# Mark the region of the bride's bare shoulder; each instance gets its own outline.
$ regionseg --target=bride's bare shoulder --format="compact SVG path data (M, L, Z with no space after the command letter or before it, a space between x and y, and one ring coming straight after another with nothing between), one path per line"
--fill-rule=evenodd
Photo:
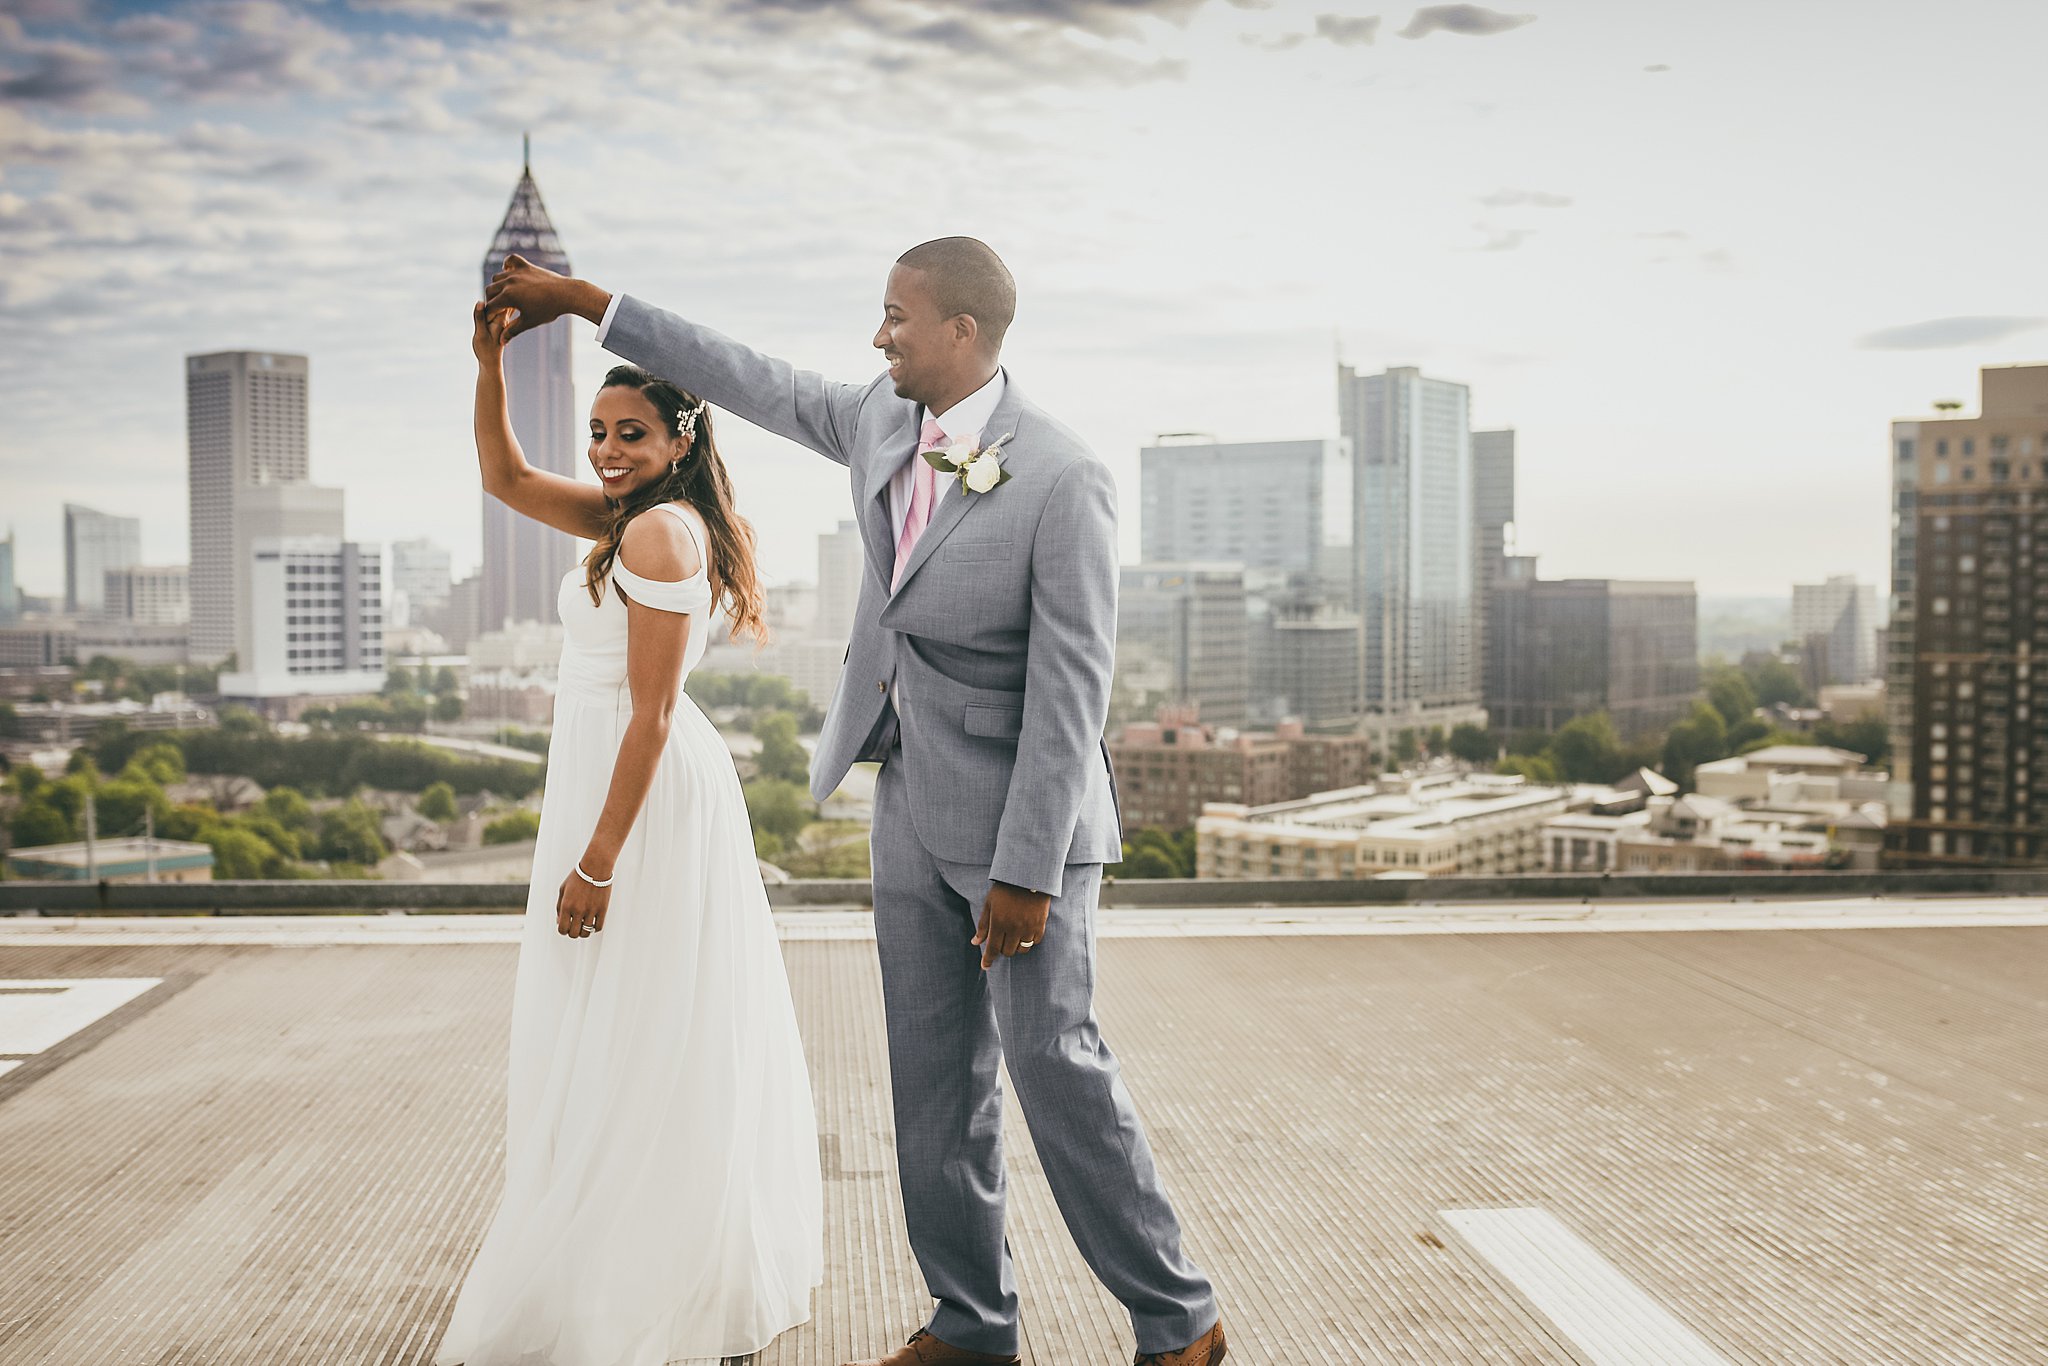
M620 541L619 558L629 571L644 578L658 580L681 580L693 576L701 566L701 558L690 529L683 524L683 518L695 518L693 510L674 505L680 515L660 513L657 505L633 517L626 527Z

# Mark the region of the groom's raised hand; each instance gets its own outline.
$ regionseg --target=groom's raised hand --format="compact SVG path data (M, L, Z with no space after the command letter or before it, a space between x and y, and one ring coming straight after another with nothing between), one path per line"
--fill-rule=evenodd
M529 262L515 253L510 255L485 289L484 308L490 315L509 309L516 315L505 335L506 340L567 315L580 316L599 324L610 302L610 294L586 281L562 275Z
M1051 895L993 881L985 902L977 933L971 942L982 947L982 966L986 971L999 957L1009 957L1029 951L1043 939L1048 924Z

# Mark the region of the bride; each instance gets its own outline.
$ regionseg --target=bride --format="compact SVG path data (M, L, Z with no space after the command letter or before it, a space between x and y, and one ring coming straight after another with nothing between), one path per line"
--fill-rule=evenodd
M591 409L589 457L602 489L528 466L508 425L501 356L513 315L476 305L476 439L485 490L520 513L596 544L558 591L565 634L543 806L513 999L504 1190L434 1360L441 1366L650 1366L751 1355L809 1316L810 1294L822 1279L822 1200L812 1097L781 955L756 864L742 792L724 741L682 690L685 676L704 651L712 606L722 598L738 632L765 633L751 527L738 515L702 402L632 365L611 369Z

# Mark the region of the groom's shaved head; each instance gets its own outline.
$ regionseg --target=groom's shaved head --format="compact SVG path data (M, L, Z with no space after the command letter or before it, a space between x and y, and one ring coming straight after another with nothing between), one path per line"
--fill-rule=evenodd
M998 255L983 242L969 237L949 237L928 241L911 249L898 258L898 264L922 272L943 318L971 315L991 354L997 354L1015 314L1016 292L1013 277Z

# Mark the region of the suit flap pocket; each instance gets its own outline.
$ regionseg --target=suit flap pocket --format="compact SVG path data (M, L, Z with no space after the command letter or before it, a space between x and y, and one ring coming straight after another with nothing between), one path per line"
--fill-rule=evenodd
M1013 543L1009 540L985 540L965 541L950 539L942 547L940 553L943 558L953 561L985 561L1006 559L1010 557Z
M1022 709L969 703L965 708L964 727L968 734L992 738L1017 739L1021 734L1023 715Z

